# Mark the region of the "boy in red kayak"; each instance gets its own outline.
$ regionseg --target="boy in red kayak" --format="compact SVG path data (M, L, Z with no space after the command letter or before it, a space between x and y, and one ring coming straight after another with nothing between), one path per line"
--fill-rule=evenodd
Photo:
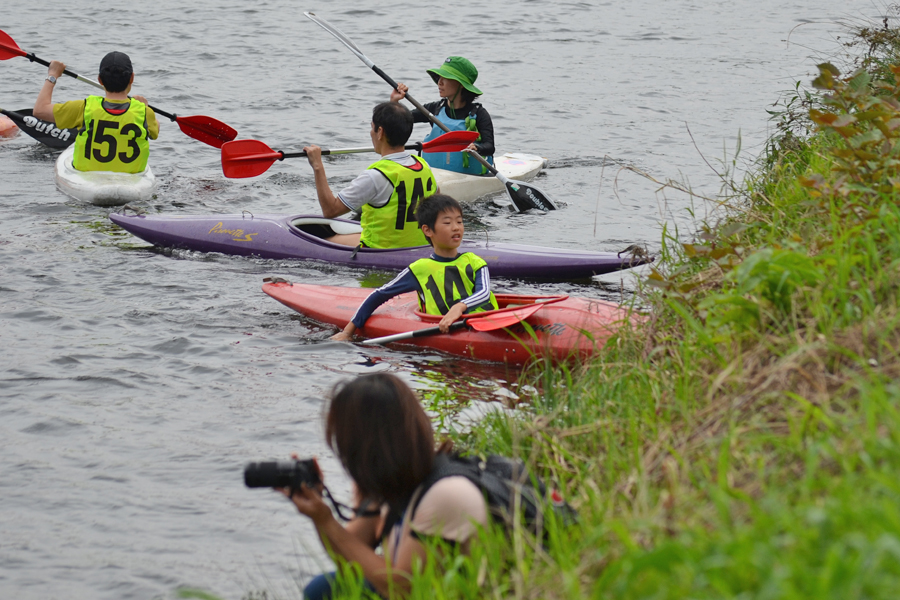
M497 301L490 289L489 269L484 260L470 252L458 253L464 231L461 205L453 198L443 194L435 194L421 202L415 214L422 232L434 249L430 257L417 260L390 282L369 295L343 330L330 339L338 341L348 341L378 307L396 295L412 291L418 292L421 310L429 314L444 315L438 325L445 334L450 325L465 314L498 309Z
M101 61L98 80L106 90L106 97L90 96L86 99L53 104L52 95L57 79L63 75L66 65L55 60L50 63L48 75L36 100L32 114L36 118L53 123L60 129L82 128L75 141L73 167L80 171L107 171L138 173L146 170L149 154L149 139L157 139L160 125L143 96L128 97L134 78L133 68L129 57L121 52L110 52Z

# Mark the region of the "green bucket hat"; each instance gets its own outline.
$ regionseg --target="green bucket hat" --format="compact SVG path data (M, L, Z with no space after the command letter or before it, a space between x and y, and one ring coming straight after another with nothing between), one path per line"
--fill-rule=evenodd
M432 78L437 83L439 78L442 77L459 82L463 87L474 94L481 95L482 93L474 84L478 76L478 71L470 61L465 58L457 56L452 56L447 58L439 68L426 70Z

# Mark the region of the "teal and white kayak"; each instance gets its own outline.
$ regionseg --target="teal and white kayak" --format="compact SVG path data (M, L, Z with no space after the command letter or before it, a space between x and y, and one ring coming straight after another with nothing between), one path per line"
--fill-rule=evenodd
M505 186L498 178L489 174L484 176L477 176L436 168L432 168L441 193L447 194L462 202L470 202L487 195L505 191ZM523 181L531 181L546 165L546 160L542 157L530 154L514 153L509 153L494 157L496 169L509 179Z
M133 202L150 200L156 192L157 181L149 165L143 172L133 174L107 171L77 171L73 166L74 144L63 151L57 160L56 167L56 182L59 189L71 197L99 206L117 206Z

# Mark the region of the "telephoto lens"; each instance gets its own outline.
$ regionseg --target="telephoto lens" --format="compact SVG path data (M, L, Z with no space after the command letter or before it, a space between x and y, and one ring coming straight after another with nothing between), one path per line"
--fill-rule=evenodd
M307 460L250 463L245 467L244 474L245 486L252 488L272 487L289 488L299 488L304 482L308 487L321 483L314 459L305 459Z

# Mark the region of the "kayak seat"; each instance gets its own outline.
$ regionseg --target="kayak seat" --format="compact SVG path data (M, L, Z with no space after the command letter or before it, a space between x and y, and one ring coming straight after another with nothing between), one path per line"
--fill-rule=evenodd
M292 221L291 225L309 235L324 239L340 234L348 234L361 233L362 229L359 223L355 223L341 220L329 219L322 217L300 217Z

